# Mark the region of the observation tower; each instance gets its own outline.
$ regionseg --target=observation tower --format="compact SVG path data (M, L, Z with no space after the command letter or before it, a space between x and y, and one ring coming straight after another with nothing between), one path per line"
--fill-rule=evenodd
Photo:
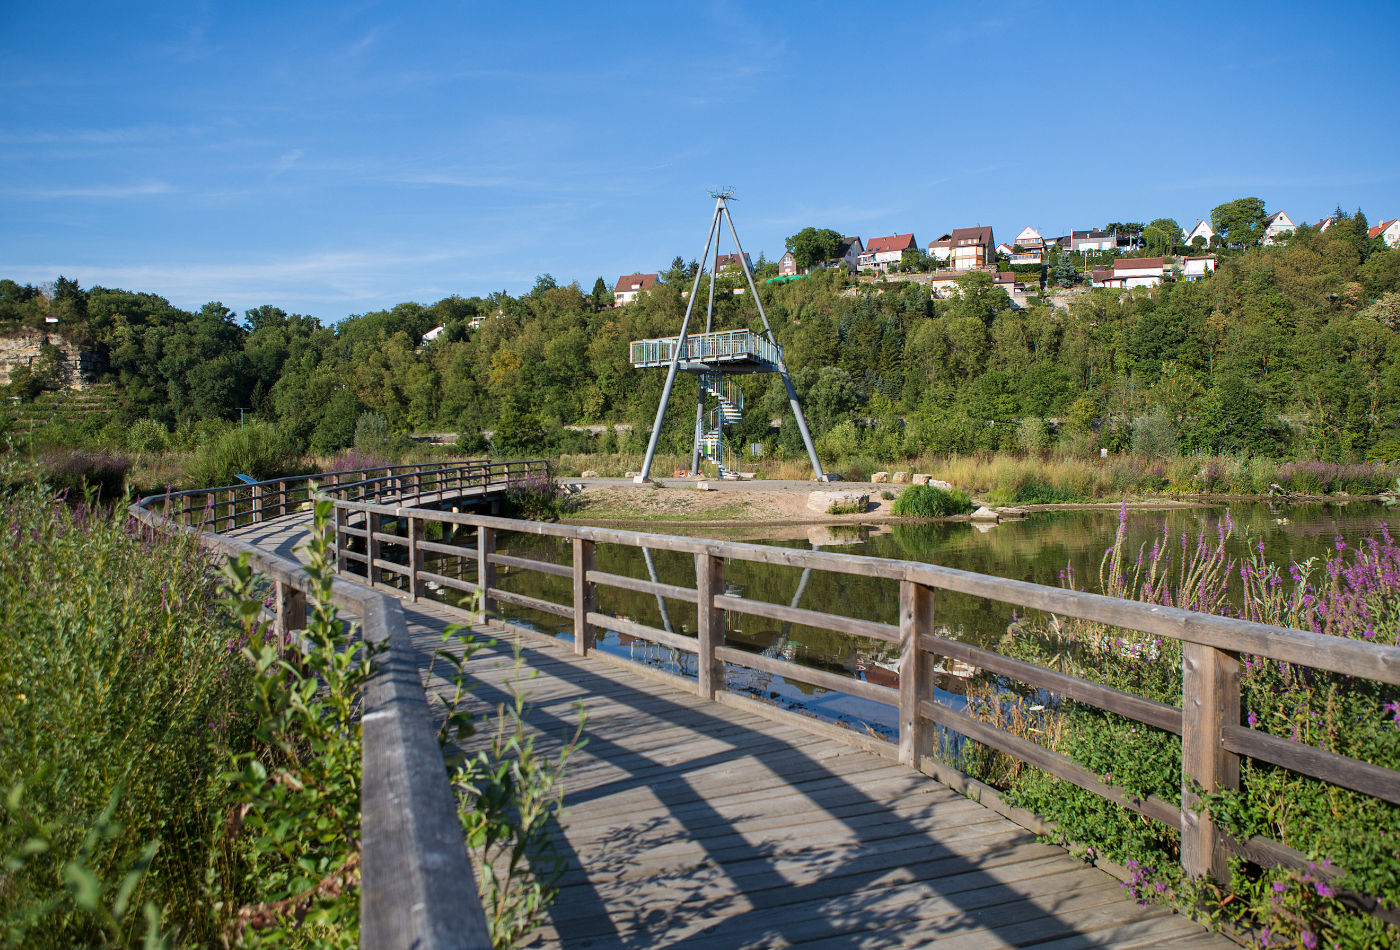
M635 341L630 343L630 361L635 368L667 368L667 375L640 474L633 479L639 483L648 481L667 407L679 371L696 375L699 383L691 471L699 471L701 456L717 465L721 477L738 475L739 455L723 443L723 426L739 423L744 410L742 390L732 375L777 372L783 380L793 414L811 461L816 481L828 481L818 458L797 395L762 304L748 259L745 255L727 205L733 192L711 192L715 205L705 249L690 292L679 336ZM759 334L745 328L716 331L713 325L716 276L722 221L732 236L737 259L764 328ZM709 280L705 333L688 333L702 275L708 268Z

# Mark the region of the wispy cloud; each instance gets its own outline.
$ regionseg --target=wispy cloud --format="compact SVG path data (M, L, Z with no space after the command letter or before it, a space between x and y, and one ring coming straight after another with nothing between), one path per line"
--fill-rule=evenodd
M1234 174L1207 176L1177 180L1158 180L1157 185L1158 190L1177 191L1221 189L1246 190L1272 187L1283 188L1355 187L1395 181L1400 177L1395 171L1373 171L1369 172L1347 172L1312 174L1265 173L1255 176Z
M153 181L139 184L42 187L16 187L4 189L2 193L17 199L40 200L60 200L85 198L108 199L126 199L173 193L177 190L167 182Z
M273 169L274 173L279 173L288 170L300 160L304 156L304 151L300 148L293 148L280 156Z

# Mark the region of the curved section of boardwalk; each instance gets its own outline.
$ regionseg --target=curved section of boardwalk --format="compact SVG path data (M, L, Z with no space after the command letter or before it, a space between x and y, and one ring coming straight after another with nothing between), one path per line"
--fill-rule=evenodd
M517 668L512 634L486 628L502 642L481 651L469 667L478 685L472 701L483 711L507 700L514 685L528 694L531 724L544 748L555 748L573 728L579 702L588 712L585 746L570 763L564 816L555 838L569 861L562 892L533 946L734 948L800 945L858 947L1233 947L1231 943L1160 907L1141 907L1126 898L1118 881L920 773L830 738L701 699L594 655L581 659L552 644L521 642ZM433 604L405 605L412 638L425 668L453 614ZM242 539L289 554L305 527L290 520L238 532Z

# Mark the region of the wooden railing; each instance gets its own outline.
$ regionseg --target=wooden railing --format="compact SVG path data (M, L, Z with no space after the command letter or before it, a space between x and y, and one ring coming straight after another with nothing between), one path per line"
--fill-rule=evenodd
M334 585L334 603L357 616L361 638L370 644L388 644L376 658L362 695L360 947L430 950L489 950L491 941L443 759L399 600L339 578ZM333 496L438 501L504 488L512 480L549 473L546 461L512 463L467 462L328 473L148 497L131 506L131 515L160 532L197 531L205 548L234 557L245 554L272 585L271 624L282 642L306 627L310 579L302 565L217 532L284 514L313 481ZM183 500L201 497L198 506Z
M336 501L337 546L342 570L351 562L373 587L394 587L417 600L428 582L478 595L474 620L484 622L502 602L571 620L574 653L589 654L600 627L697 656L696 680L646 668L705 698L825 731L927 772L1011 814L994 789L955 771L934 755L939 727L981 743L1181 832L1181 862L1187 874L1228 880L1226 860L1232 852L1264 866L1307 867L1309 857L1267 837L1234 841L1200 808L1199 793L1239 789L1241 755L1400 805L1400 773L1241 725L1240 668L1241 654L1392 684L1400 684L1400 648L989 576L924 563L578 526L560 525L340 500ZM937 700L932 687L936 657L950 658L1181 736L1183 750L1181 804L1131 793L1069 758ZM947 638L935 632L936 592L955 592L1182 642L1183 677L1182 706L1172 706ZM899 623L890 624L728 595L723 581L727 559L889 579L899 584ZM898 689L725 645L726 611L850 634L898 645L901 660ZM817 724L725 689L725 664L768 673L886 704L898 712L898 745ZM644 593L696 605L698 635L692 638L597 612L599 586ZM602 572L594 567L598 543L693 554L697 581L691 587ZM498 566L570 579L571 603L559 603L502 589L495 578ZM501 532L554 537L570 541L572 563L556 563L497 552ZM475 581L424 569L426 553L475 561ZM426 523L475 528L475 543L467 545L425 540ZM1365 908L1393 922L1400 915L1371 903ZM639 665L599 652L600 657L641 670ZM388 547L402 550L402 560L384 556ZM386 520L403 526L399 532L384 531ZM352 538L364 541L364 551L351 551Z
M463 496L471 489L483 489L535 476L549 477L549 462L542 460L503 462L472 460L456 462L394 465L284 477L225 486L181 491L146 497L137 503L143 508L160 511L162 516L178 523L220 533L294 513L309 501L311 483L323 492L343 498L366 500L412 496L425 502Z

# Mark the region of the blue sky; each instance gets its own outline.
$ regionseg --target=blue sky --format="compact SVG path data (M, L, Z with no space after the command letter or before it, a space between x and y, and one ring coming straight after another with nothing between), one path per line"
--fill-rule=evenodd
M809 224L868 237L912 230L922 243L953 227L991 223L1002 240L1029 224L1046 233L1170 215L1188 227L1222 201L1253 194L1297 220L1315 221L1337 205L1364 208L1372 222L1400 215L1400 99L1395 67L1400 3L1077 4L1010 1L959 17L957 3L794 4L8 3L0 54L0 276L33 283L57 277L157 293L191 309L215 298L238 310L269 303L331 321L405 301L528 289L540 272L584 284L700 255L715 184L735 188L734 218L750 254L781 255L785 236Z

